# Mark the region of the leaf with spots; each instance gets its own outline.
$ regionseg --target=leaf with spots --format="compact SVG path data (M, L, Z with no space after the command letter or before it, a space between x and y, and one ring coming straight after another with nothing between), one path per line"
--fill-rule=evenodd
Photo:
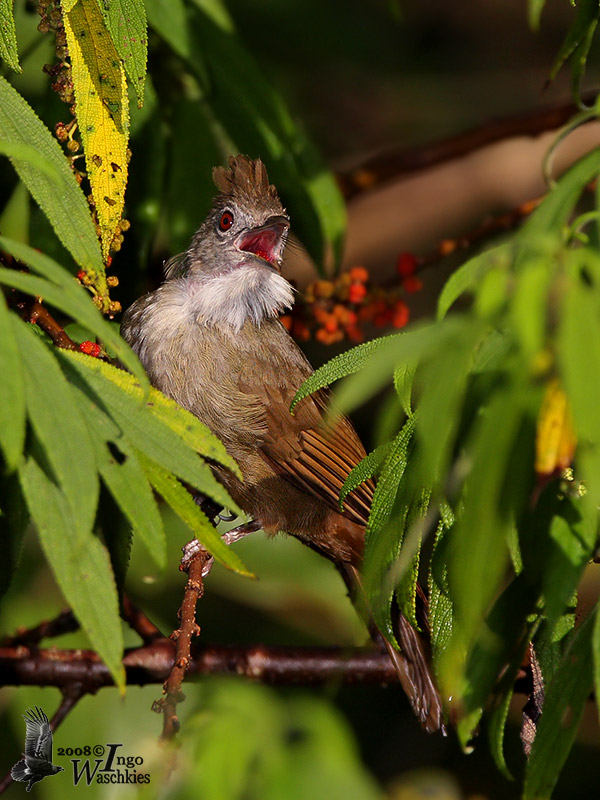
M99 9L96 0L79 0L63 17L71 63L78 123L85 152L86 164L96 210L104 259L107 260L114 239L118 232L123 210L128 171L127 156L129 133L129 111L125 71Z
M129 81L137 97L138 107L142 107L143 103L147 56L147 27L145 6L142 0L97 0L99 8L116 50L122 61Z

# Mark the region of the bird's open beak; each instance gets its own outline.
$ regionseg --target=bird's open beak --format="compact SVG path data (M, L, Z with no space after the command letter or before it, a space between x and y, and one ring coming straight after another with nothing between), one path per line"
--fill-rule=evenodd
M237 248L241 251L254 254L265 261L273 267L279 268L290 223L286 216L279 215L270 217L262 226L245 231L239 235L236 241Z

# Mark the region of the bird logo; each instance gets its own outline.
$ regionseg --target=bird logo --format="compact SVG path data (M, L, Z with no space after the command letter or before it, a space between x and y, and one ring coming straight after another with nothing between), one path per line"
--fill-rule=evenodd
M25 751L22 758L12 767L11 775L14 781L28 782L27 791L31 790L34 784L40 781L45 777L63 771L63 767L54 765L52 761L52 755L53 737L48 718L42 710L37 705L34 709L29 709L23 716L26 723L26 730Z

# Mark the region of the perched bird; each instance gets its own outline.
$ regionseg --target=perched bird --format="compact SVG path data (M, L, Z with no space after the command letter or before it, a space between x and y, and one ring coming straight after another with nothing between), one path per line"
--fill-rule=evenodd
M165 282L155 291L140 298L124 314L121 333L137 353L153 384L195 415L219 437L242 469L243 483L223 467L214 466L216 475L252 521L238 529L239 534L260 528L269 534L285 531L335 562L353 592L358 592L366 526L375 484L368 480L348 496L341 512L338 503L340 489L350 471L366 456L363 446L349 419L341 417L332 425L323 424L328 395L321 391L303 400L291 415L290 406L297 389L314 370L277 317L293 304L293 288L280 272L290 221L261 161L239 156L230 158L228 167L215 167L213 177L219 193L210 212L183 255L167 264ZM396 630L402 653L386 643L412 707L428 732L443 727L441 700L430 671L426 643L398 611Z
M54 775L62 771L64 767L53 765L52 760L52 753L53 737L47 716L39 707L29 709L23 716L26 723L26 730L25 751L22 759L11 768L11 775L14 781L28 782L26 790L31 791L33 785L48 776Z

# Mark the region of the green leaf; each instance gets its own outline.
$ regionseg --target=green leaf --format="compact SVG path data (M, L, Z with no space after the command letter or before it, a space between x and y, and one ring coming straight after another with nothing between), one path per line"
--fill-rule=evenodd
M521 258L529 256L530 250L528 243L544 236L551 236L554 240L556 235L573 210L585 186L600 174L600 148L596 148L580 159L563 175L522 228L517 237L517 241L523 244Z
M78 184L66 158L57 141L28 104L4 78L0 77L0 140L14 144L22 144L34 148L59 174L54 180L45 172L34 166L25 159L16 157L12 159L14 167L34 198L50 221L59 239L70 252L75 260L90 276L99 291L106 290L104 269L99 242L91 217L89 206L82 190Z
M144 470L153 486L191 530L193 534L215 558L225 566L244 575L253 577L233 550L225 544L210 521L195 502L190 493L175 478L153 461L145 457L142 453L138 453L138 457Z
M546 689L543 712L538 722L536 735L526 769L523 800L550 800L561 770L573 744L581 718L593 684L593 655L592 640L597 613L597 609L589 615L576 631L550 685Z
M301 385L292 402L291 411L303 399L318 390L325 387L342 378L360 371L370 362L375 353L385 350L391 350L392 346L403 334L396 334L391 336L379 338L361 344L335 357L319 368ZM391 378L392 372L391 368L388 373Z
M0 0L0 59L6 62L11 69L17 72L22 72L19 61L15 25L13 10L13 0Z
M378 473L388 454L390 447L390 443L384 443L371 452L355 467L351 471L348 475L340 491L340 496L339 501L341 510L346 497L364 482Z
M0 215L0 230L5 235L20 242L29 243L30 211L30 196L24 184L20 180L16 186Z
M578 0L576 16L568 31L556 57L550 72L550 80L554 80L561 67L575 52L580 45L588 38L590 30L594 31L600 11L597 0Z
M206 458L213 460L226 467L241 480L242 474L234 459L229 455L221 441L198 418L152 386L146 400L146 405L150 413L173 431L191 448ZM104 362L98 361L97 371L141 404L146 396L142 388L135 377Z
M145 4L143 0L98 0L98 5L117 52L123 62L128 79L136 94L139 108L143 105L147 55L147 33Z
M238 513L242 512L213 474L210 468L184 440L152 412L152 406L132 396L109 377L111 370L119 371L96 359L71 351L62 350L58 354L62 361L69 364L78 377L72 380L116 422L131 445L139 451L201 492L208 495L224 506Z
M435 535L429 570L428 580L429 620L432 651L436 663L440 653L444 651L450 639L452 632L452 604L448 591L447 568L447 559L443 557L445 549L443 543L445 534L453 526L454 516L449 506L445 502L440 504L440 511L441 517Z
M530 27L535 31L539 30L540 19L546 0L528 0L528 16Z
M277 186L284 203L293 215L294 230L318 264L322 265L329 249L339 261L346 223L345 206L334 177L321 161L309 139L295 123L280 97L246 51L241 42L223 22L222 16L207 12L205 6L191 9L191 30L194 47L205 55L210 68L211 91L206 98L219 122L225 129L236 151L262 157L268 167L270 180ZM231 73L236 75L235 81L230 80Z
M57 168L48 158L43 155L34 147L22 142L0 139L0 154L4 155L12 159L19 159L28 163L46 175L56 183L61 182L61 175Z
M62 491L51 481L34 459L30 458L19 470L20 482L37 530L42 548L56 580L66 600L73 610L92 646L107 666L121 692L125 692L125 672L122 665L123 638L116 589L108 555L101 543L90 531L84 531L76 524L70 505Z
M194 46L186 7L183 0L145 0L145 6L149 24L152 28L171 48L177 55L189 64L204 91L208 87L209 82L202 50Z
M99 485L93 449L88 430L70 387L52 353L28 325L13 315L12 320L13 330L20 350L25 380L25 395L29 419L37 437L43 448L47 460L67 500L78 535L91 531L95 516L99 490Z
M11 320L11 314L8 310L4 296L0 291L0 374L2 378L0 382L0 445L9 471L15 470L22 456L25 437L25 428L26 414L24 381L20 354Z
M93 302L89 294L74 278L70 273L46 255L22 243L13 241L0 235L0 249L4 250L39 274L48 279L51 283L47 283L34 276L12 270L0 269L0 282L14 287L29 294L42 296L45 300L73 318L97 336L134 375L144 388L150 386L146 374L136 355L113 327L102 315Z
M579 439L578 454L578 463L583 478L588 480L585 501L597 506L600 502L600 420L596 400L600 392L600 339L589 332L598 330L600 319L598 307L598 289L587 286L584 278L573 274L563 287L562 308L557 340L560 375L570 404L574 427Z
M132 448L127 446L117 427L85 394L77 390L80 401L85 407L95 449L98 469L103 481L121 510L132 526L135 533L139 535L148 552L159 568L163 569L166 565L166 540L163 521L148 480ZM112 451L106 442L112 442L113 446Z
M480 254L470 259L461 266L449 277L442 290L438 299L437 314L438 319L444 318L450 308L456 301L460 297L467 292L473 291L487 271L496 266L506 265L510 251L510 245L504 244Z

